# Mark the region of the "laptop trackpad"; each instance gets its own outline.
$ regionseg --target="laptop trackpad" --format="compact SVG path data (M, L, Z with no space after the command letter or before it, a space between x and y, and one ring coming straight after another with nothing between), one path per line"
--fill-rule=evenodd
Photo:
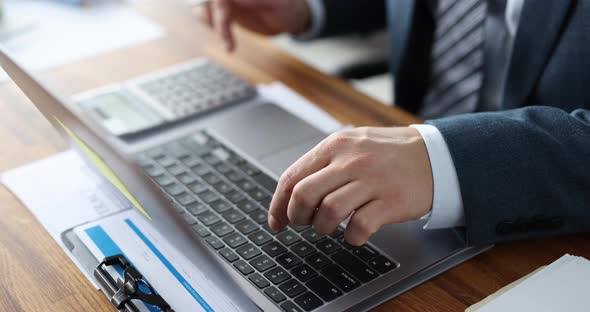
M314 138L309 139L287 148L287 149L282 150L264 157L260 160L261 164L266 168L272 172L279 176L293 163L308 151L314 147L321 141L326 137L323 133L322 135Z
M279 175L294 161L310 149L326 135L299 118L273 104L268 103L249 107L245 109L222 115L210 128L219 135L230 142L237 148L254 159L260 162L273 172Z

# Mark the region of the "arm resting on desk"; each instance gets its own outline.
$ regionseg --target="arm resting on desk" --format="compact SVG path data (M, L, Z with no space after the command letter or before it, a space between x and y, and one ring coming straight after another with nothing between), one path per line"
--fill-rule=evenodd
M522 239L585 231L590 231L590 139L590 111L579 109L570 114L560 109L549 107L530 107L501 112L471 114L430 121L442 134L449 148L456 168L462 195L468 239L471 244L482 244L508 240Z

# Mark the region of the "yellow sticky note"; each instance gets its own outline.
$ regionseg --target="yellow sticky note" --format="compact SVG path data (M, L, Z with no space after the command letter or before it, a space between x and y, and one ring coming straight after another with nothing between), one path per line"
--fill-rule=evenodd
M72 139L89 160L90 160L106 179L120 191L135 207L149 219L151 220L151 217L131 192L127 188L125 185L112 169L108 166L100 156L95 152L77 135L56 117L54 117L59 124Z

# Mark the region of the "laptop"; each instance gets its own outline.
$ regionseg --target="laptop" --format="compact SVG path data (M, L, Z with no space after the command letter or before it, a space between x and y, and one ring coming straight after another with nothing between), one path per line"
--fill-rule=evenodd
M383 303L486 250L492 246L475 247L467 245L464 234L460 229L423 230L424 221L385 226L362 247L349 246L343 239L343 228L330 235L321 235L308 226L290 226L278 233L272 233L267 224L267 210L279 176L291 163L324 138L326 134L276 105L264 100L253 91L244 89L238 100L226 105L217 104L187 111L189 116L181 114L183 122L173 123L173 115L161 122L150 123L144 132L134 129L132 138L118 135L92 117L74 109L76 105L54 93L31 75L0 48L0 65L18 86L59 132L72 141L66 132L72 131L94 151L117 175L130 193L150 216L155 229L222 288L245 311L364 311ZM157 73L157 79L169 79L199 66L220 66L200 60ZM83 263L88 255L75 237L66 235L63 240Z

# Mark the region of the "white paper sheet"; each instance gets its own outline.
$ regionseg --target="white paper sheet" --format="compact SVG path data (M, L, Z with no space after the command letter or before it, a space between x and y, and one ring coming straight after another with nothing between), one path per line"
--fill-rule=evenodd
M478 312L499 311L514 312L531 311L540 312L563 311L580 312L590 310L590 261L581 257L566 255L561 258L508 291L502 294L484 306L477 310Z
M98 221L76 228L75 232L82 241L98 259L124 252L125 256L142 274L153 287L171 306L177 312L201 311L240 311L228 296L211 281L200 269L196 267L155 230L150 223L135 210L129 210ZM145 305L139 304L141 311L150 311Z
M146 41L156 39L163 36L165 32L163 28L136 12L122 1L109 1L86 7L65 4L58 1L38 0L6 0L4 13L12 20L26 20L27 25L18 34L13 33L8 39L1 41L8 51L19 62L28 69L34 71L44 70L93 56L102 54ZM0 81L9 78L0 68Z
M24 205L28 208L79 268L80 264L63 243L60 236L64 231L69 230L83 223L93 221L130 207L128 202L105 190L104 181L93 173L75 151L68 151L56 155L4 173L0 177L0 181L19 198ZM88 279L96 286L94 280L87 275ZM85 270L80 270L86 274Z

